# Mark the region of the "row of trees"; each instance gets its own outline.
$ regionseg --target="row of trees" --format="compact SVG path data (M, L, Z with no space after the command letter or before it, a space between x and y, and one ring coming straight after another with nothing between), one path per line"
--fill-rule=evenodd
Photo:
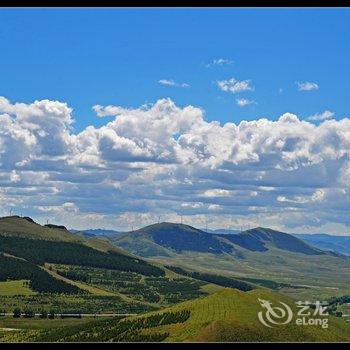
M27 309L26 308L23 312L20 308L15 308L13 311L13 317L16 318L22 318L20 317L29 318L33 318L35 317L35 313L33 310ZM39 316L41 319L45 319L49 318L50 319L54 319L55 317L55 313L52 311L46 312L48 311L42 310L39 315Z
M233 288L244 291L248 291L254 289L252 285L243 281L233 278L223 276L204 273L194 272L187 271L179 267L173 266L167 266L165 267L179 274L199 280L219 285L225 287Z
M16 318L22 318L20 317L29 318L34 318L36 315L34 311L30 309L26 309L22 311L20 308L15 308L13 311L13 317ZM54 319L56 315L54 311L52 310L49 311L43 310L39 313L39 317L42 319ZM59 317L61 318L65 318L69 317L70 318L74 317L77 318L82 318L81 313L77 313L75 314L68 314L70 315L60 314ZM2 315L5 315L5 311L4 311Z

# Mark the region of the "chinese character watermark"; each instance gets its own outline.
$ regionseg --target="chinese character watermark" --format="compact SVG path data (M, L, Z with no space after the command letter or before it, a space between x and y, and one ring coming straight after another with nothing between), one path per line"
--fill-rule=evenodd
M258 320L265 326L271 328L275 326L289 324L294 319L295 324L299 326L319 326L323 328L328 328L328 320L327 316L329 315L327 308L328 304L325 302L317 301L313 303L309 301L298 301L295 303L298 310L295 314L291 307L287 304L281 301L278 302L278 305L274 305L270 300L259 299L260 304L263 309L263 311L258 312Z

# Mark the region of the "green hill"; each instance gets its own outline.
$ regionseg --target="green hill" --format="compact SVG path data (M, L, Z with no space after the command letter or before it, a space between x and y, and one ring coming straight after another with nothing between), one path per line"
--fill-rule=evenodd
M55 293L78 294L85 293L84 288L79 288L74 281L58 279L56 275L44 269L47 263L114 270L122 272L139 274L145 276L165 276L164 270L132 255L126 254L120 249L101 239L88 240L74 235L67 231L65 227L56 225L42 226L36 223L32 219L13 216L0 219L0 281L28 279L29 286L33 291L41 293Z
M144 256L161 255L171 255L171 251L177 252L188 251L218 253L228 252L232 250L231 245L221 241L217 236L203 231L187 225L164 222L163 223L155 224L147 226L138 230L110 236L107 236L111 241L124 248L132 251L137 254Z
M266 228L259 227L236 234L217 234L205 232L188 225L164 222L162 223L150 225L135 231L127 232L123 234L109 235L108 239L112 242L139 255L152 257L158 255L170 256L172 253L180 253L188 251L205 253L218 254L233 253L241 248L251 251L264 252L274 248L282 250L310 255L317 255L330 254L313 247L292 235Z
M227 240L243 248L253 251L259 251L261 252L269 250L269 248L274 247L283 250L310 255L320 255L327 254L323 251L313 247L301 240L289 234L267 228L258 227L258 228L251 229L238 234L233 234L219 235L220 238Z
M58 226L52 225L51 227L43 226L34 222L31 218L26 217L12 216L0 218L0 235L23 237L35 239L41 239L59 241L74 241L79 242L83 240L81 238L72 234L68 231L66 229L58 228Z
M52 307L59 312L66 312L70 310L83 310L87 312L94 310L103 310L107 312L114 312L118 310L139 310L143 311L155 309L210 293L218 287L208 282L197 280L168 270L160 264L148 262L113 245L103 237L88 239L71 234L62 226L53 225L47 226L41 226L29 218L14 217L0 218L0 280L3 295L8 297L2 299L2 307L11 313L15 306L21 307L26 306L39 312L42 303L48 311ZM26 281L24 288L18 289L18 296L10 289L21 281ZM101 297L105 298L102 302Z
M350 341L350 325L340 319L327 315L329 328L323 328L319 325L300 326L295 323L297 309L293 300L280 294L259 289L248 292L242 292L232 289L225 289L209 296L181 303L169 308L135 317L131 317L120 320L98 321L83 327L73 327L48 331L43 331L28 335L23 334L23 339L29 341L60 341L70 342L79 341L99 342L114 341L154 341L177 342L199 341L216 342L236 342L245 341L252 342L256 341L261 342L288 342L293 341L300 342L323 342ZM290 323L269 328L258 321L258 312L263 310L258 299L271 301L275 307L281 301L290 306L294 313L293 317Z
M164 265L169 265L181 267L187 270L198 271L205 273L223 275L236 278L269 281L270 284L274 282L283 287L283 292L296 298L321 297L325 298L350 294L349 280L350 258L315 248L290 234L260 227L237 234L215 234L204 232L187 225L164 223L160 224L151 225L139 230L109 237L110 242L137 255L157 261Z

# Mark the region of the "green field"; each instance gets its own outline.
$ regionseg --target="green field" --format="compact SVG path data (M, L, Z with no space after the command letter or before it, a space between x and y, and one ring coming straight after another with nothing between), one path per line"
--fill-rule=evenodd
M0 297L3 296L25 295L32 295L37 294L29 288L25 283L28 281L24 280L17 280L15 281L0 281Z

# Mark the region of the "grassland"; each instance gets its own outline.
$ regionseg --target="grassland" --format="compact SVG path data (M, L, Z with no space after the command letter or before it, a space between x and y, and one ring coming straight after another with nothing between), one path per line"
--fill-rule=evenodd
M240 259L229 254L223 254L217 255L204 253L188 252L184 252L180 255L174 254L170 257L161 257L151 260L166 265L175 265L186 269L232 277L236 277L264 279L291 285L291 287L282 289L281 292L297 300L305 300L310 299L314 300L327 299L333 296L341 296L350 293L350 259L343 259L331 256L306 255L298 253L292 253L275 249L264 252L255 252L241 251Z
M3 296L26 295L35 295L36 293L30 289L27 285L28 281L24 280L18 280L14 281L4 281L0 282L0 297Z

